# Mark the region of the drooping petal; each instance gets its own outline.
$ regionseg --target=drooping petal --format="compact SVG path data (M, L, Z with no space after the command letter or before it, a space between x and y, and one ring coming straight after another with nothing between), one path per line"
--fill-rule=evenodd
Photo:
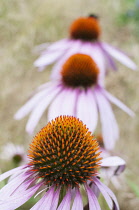
M99 189L100 191L103 195L110 209L113 209L113 204L112 200L109 195L105 189L103 185L101 185L101 182L96 178L94 178L94 182Z
M101 123L102 127L102 134L104 142L106 149L110 150L114 148L115 142L118 138L119 136L119 132L117 123L115 118L111 107L107 99L108 98L105 98L101 91L101 89L97 88L94 91L95 96L97 101L98 107L100 114Z
M66 210L64 209L69 210L70 210L71 200L71 191L69 188L65 196L59 206L57 210Z
M39 210L37 209L42 210L44 210L47 206L47 210L51 210L51 207L54 194L54 187L51 187L43 196L30 210Z
M19 167L12 169L0 175L0 182L5 179L12 175L12 174L17 173L26 166L19 166Z
M45 70L44 69L44 67L53 63L54 62L64 54L66 49L68 49L70 45L70 40L68 39L64 39L62 40L61 40L52 44L50 44L47 48L46 46L46 50L43 51L40 56L34 63L35 66L38 67L39 67L39 71Z
M102 91L104 94L108 99L109 100L120 108L125 112L131 116L132 117L136 116L135 115L134 112L130 109L128 107L115 97L105 90L103 89Z
M69 88L64 88L66 89L63 89L61 93L58 95L52 103L50 107L49 108L48 115L48 119L49 121L53 119L58 116L63 115L70 115L75 116L75 106L77 94L77 91L73 89Z
M55 191L54 195L51 207L51 210L56 210L58 205L59 197L60 191L60 187Z
M73 203L72 208L71 210L83 210L83 205L82 198L80 192L78 188L76 188L75 194L75 198Z
M98 44L104 56L106 63L106 74L109 68L111 69L112 67L113 70L117 70L117 67L115 61L112 57L105 49L103 46L103 43L99 42Z
M89 205L89 210L101 210L101 209L96 196L90 187L86 184L85 187L87 193Z
M30 134L32 134L34 130L34 129L39 121L43 113L53 99L60 91L61 89L61 87L55 86L57 87L53 87L53 89L47 94L43 100L41 100L33 110L30 116L26 126L26 131Z
M109 201L108 196L109 195L113 201L114 202L111 208L113 210L114 207L116 209L114 210L119 210L119 205L115 196L113 192L105 185L98 179L94 177L94 182L98 187L103 195L109 206L110 207L111 206L111 202Z
M27 115L30 114L28 113L32 111L32 110L39 102L40 101L45 97L46 97L46 95L50 92L52 88L50 84L50 86L48 88L41 91L35 94L32 98L27 101L27 103L24 103L26 104L22 106L16 113L14 117L16 120L20 120L21 119Z
M99 164L103 167L112 167L119 166L127 164L126 163L123 159L117 156L113 156L104 158L101 160L101 164Z
M137 68L136 64L132 61L129 57L119 50L113 47L108 44L104 43L102 43L102 46L105 50L106 51L112 56L120 62L129 68L133 70L136 70Z
M1 196L0 197L1 199L5 199L7 198L17 190L20 185L31 175L25 175L25 173L23 173L19 175L5 185L0 191ZM26 183L24 187L26 190Z
M87 126L89 129L89 130L93 132L95 129L97 124L98 118L98 112L96 103L95 98L93 92L94 91L90 89L89 87L87 91L83 90L80 93L78 97L77 103L76 116L82 120Z
M48 51L44 54L39 57L34 63L35 66L38 67L42 67L47 66L51 64L61 57L64 53L64 51L56 50L58 51L50 51L50 52ZM44 69L39 69L40 71Z
M40 187L40 184L38 184L34 186L28 189L29 190L22 191L22 196L16 195L15 197L14 195L9 197L7 200L3 199L5 200L0 200L0 209L5 210L13 210L21 206L22 205L31 198Z

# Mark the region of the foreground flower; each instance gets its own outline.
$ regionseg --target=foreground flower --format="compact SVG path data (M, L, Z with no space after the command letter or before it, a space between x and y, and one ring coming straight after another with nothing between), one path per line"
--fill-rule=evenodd
M45 46L47 44L41 45L41 49L44 46L45 50L44 50L39 58L35 61L34 65L39 68L40 72L41 71L47 66L57 61L58 61L54 68L52 72L52 78L57 78L59 75L59 71L64 62L72 55L76 53L83 53L89 55L94 59L98 66L101 72L106 73L106 71L110 68L115 69L113 70L117 69L115 62L113 58L117 59L119 61L126 66L132 69L132 70L136 70L136 65L123 53L122 52L106 43L100 41L101 30L97 16L93 15L88 16L90 17L81 17L74 21L71 25L69 31L69 38L58 41L53 44Z
M83 210L83 204L81 195L81 191L84 189L88 198L89 206L89 210L100 210L98 200L92 187L87 183L91 181L95 186L103 195L110 209L118 210L119 209L117 201L112 191L101 182L98 177L98 170L100 166L100 155L98 143L91 133L82 122L74 117L66 116L60 116L48 124L35 136L31 144L28 153L30 160L27 165L13 169L10 171L0 175L0 181L14 174L14 178L0 190L0 209L5 210L12 210L18 208L33 196L38 191L39 193L43 192L43 196L30 210L45 210L43 209L52 210Z
M20 165L26 162L27 160L25 151L23 147L24 146L18 145L16 145L10 142L6 143L1 149L0 158L1 159L9 161L12 161L14 164L19 165Z
M75 54L70 57L65 63L62 67L59 80L50 82L43 85L39 87L35 95L22 107L18 111L15 116L15 119L20 119L32 112L26 126L26 131L31 134L39 121L46 108L50 105L48 112L48 120L54 119L56 117L62 115L71 115L80 118L86 125L93 133L97 125L98 117L98 112L99 110L102 127L102 133L104 141L105 147L108 149L113 149L115 142L118 138L119 134L117 124L109 102L114 103L130 115L133 116L133 112L128 108L121 102L109 93L102 87L103 80L99 74L99 70L97 66L90 56L82 54Z

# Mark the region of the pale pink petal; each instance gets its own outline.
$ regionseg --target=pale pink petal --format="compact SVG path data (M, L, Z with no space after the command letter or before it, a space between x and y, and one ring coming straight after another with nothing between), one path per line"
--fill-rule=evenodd
M83 210L83 204L81 194L78 188L76 188L75 195L75 197L72 208L71 210Z
M60 191L60 187L55 191L54 195L51 207L51 210L56 210L58 205L59 197Z
M20 186L30 175L21 174L19 175L6 184L0 191L1 196L0 197L2 199L6 198L8 197L16 191ZM26 185L23 187L26 188Z
M86 91L84 90L81 91L78 97L77 103L76 116L79 118L86 124L90 131L94 132L95 129L97 124L98 118L98 112L95 99L93 92L93 90L89 88Z
M56 50L62 50L60 49L64 50L70 47L71 43L71 40L69 39L62 39L62 40L55 42L49 45L47 48L49 50L55 51Z
M90 187L86 184L85 187L87 193L89 205L89 210L101 210L101 209L96 196Z
M99 189L100 191L103 195L110 209L113 209L113 203L109 195L106 190L105 191L104 185L102 185L100 181L96 178L96 180L94 177L94 182Z
M127 164L126 163L123 159L117 156L110 156L112 157L108 157L101 160L101 164L99 164L103 167L112 167L119 166Z
M65 196L57 209L58 210L70 210L71 200L71 191L69 188Z
M72 55L80 52L80 48L82 43L79 39L78 41L71 41L69 50L65 53L63 57L55 64L52 70L51 77L49 78L54 79L60 79L61 77L60 72L62 69L63 64L65 63L68 58Z
M114 210L112 209L119 210L119 205L117 201L117 199L112 191L105 185L101 182L100 181L99 179L95 178L94 177L94 182L100 190L107 202L110 208L110 205L112 210ZM113 206L111 206L111 203L108 198L108 194L110 196L114 203L113 202Z
M39 210L37 209L42 210L44 210L47 206L47 210L52 210L51 207L54 194L54 187L51 187L44 195L30 210Z
M16 120L20 120L21 119L27 115L30 113L28 112L31 112L34 107L37 106L37 105L40 101L41 100L46 97L47 94L51 91L52 87L50 85L48 88L37 93L30 99L26 102L28 103L24 103L26 104L22 106L16 113L14 117Z
M97 88L94 91L95 96L97 101L98 107L100 114L101 123L102 127L102 133L104 142L106 149L110 150L114 148L115 144L115 142L118 138L119 136L119 132L117 123L115 118L111 107L108 101L101 92L101 89Z
M105 90L103 89L102 91L108 99L109 100L120 108L132 117L136 116L135 115L134 112L130 109L128 107L115 97Z
M65 90L63 89L62 91L55 99L52 103L50 107L49 108L48 115L48 119L49 121L53 119L58 116L63 115L70 115L75 116L75 106L77 94L77 91L73 89L69 88L65 89Z
M50 52L52 51L49 52L49 51L46 53L40 56L34 63L34 64L36 67L40 67L47 66L51 64L61 57L64 53L64 51L63 51L57 50L59 51L54 51Z
M25 167L26 166L19 166L19 167L12 169L0 175L0 182L5 179L12 175L12 174L17 173Z
M8 199L0 200L0 209L5 210L13 210L21 206L22 205L31 198L40 187L40 184L39 184L31 188L29 188L29 189L22 192L22 197L21 195L19 196L20 195L12 196L8 197Z
M33 110L30 116L26 126L26 131L30 134L32 134L36 126L45 110L57 94L60 92L61 88L62 87L55 86L57 87L53 87L53 89L48 93L47 94L43 100L41 100Z
M137 68L136 64L132 61L129 57L119 50L113 47L108 44L104 43L102 43L102 46L104 49L106 51L112 56L120 62L129 68L133 69L131 70L136 70Z

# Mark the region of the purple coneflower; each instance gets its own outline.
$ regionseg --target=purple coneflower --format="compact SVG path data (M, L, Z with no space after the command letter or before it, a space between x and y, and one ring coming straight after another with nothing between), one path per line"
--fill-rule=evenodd
M104 89L99 76L99 70L96 64L90 56L82 54L75 54L70 57L64 64L60 72L60 79L56 81L49 82L39 87L36 93L24 106L20 108L16 114L14 118L19 120L31 112L29 119L26 126L26 131L31 134L41 117L47 107L49 106L48 115L48 121L49 121L60 115L71 115L80 118L86 125L93 133L97 125L98 117L98 111L100 114L100 118L102 126L102 133L104 141L105 147L108 149L113 149L115 142L119 136L117 123L111 107L110 102L114 103L130 115L133 116L133 112L128 108L121 102L109 93Z
M71 25L69 31L69 38L65 39L63 39L50 45L41 45L41 47L45 46L45 50L42 53L40 57L35 61L34 65L39 68L39 71L41 71L47 66L55 62L57 62L52 72L51 78L56 78L59 76L59 72L60 68L67 59L72 55L76 53L80 53L87 54L93 58L97 64L101 72L102 71L105 75L106 71L110 68L115 69L117 69L116 66L114 59L116 59L126 66L132 69L132 70L136 70L136 66L134 62L129 59L124 53L106 43L100 41L100 38L101 30L97 16L93 15L88 16L90 17L81 17L75 20Z
M6 143L3 147L2 145L0 156L0 158L4 160L11 161L15 164L18 165L20 165L26 162L27 160L25 150L23 146L21 145L16 145L10 142Z
M14 178L0 190L0 209L5 210L13 210L19 207L31 198L33 195L43 193L42 197L30 210L45 210L43 209L52 210L83 210L82 191L84 190L88 199L90 210L100 210L100 206L92 185L90 185L90 181L94 184L96 189L102 193L110 209L118 210L119 208L117 201L112 191L99 180L98 175L98 170L100 167L100 162L101 158L98 143L92 134L80 120L71 116L61 116L50 122L34 137L29 149L28 154L29 160L28 164L11 170L1 175L0 176L0 181L14 174Z

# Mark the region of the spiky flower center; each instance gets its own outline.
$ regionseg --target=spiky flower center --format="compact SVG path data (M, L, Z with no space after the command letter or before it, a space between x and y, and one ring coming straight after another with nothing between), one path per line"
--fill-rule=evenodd
M95 15L91 15L88 17L81 17L75 20L71 25L69 30L70 36L73 39L80 39L85 41L89 41L96 40L99 38L101 31L98 20Z
M96 64L90 56L83 54L75 54L68 58L68 59L63 66L61 72L63 82L68 86L74 87L81 86L86 87L91 86L97 83L98 76L99 72L99 70Z
M87 180L91 179L92 176L96 176L99 166L101 158L99 156L100 152L99 151L99 147L97 142L93 135L88 130L84 124L78 119L74 117L70 116L60 116L48 123L34 138L30 145L29 154L30 162L29 164L31 168L36 174L37 178L43 178L46 183L51 185L54 184L58 186L71 186L73 187L83 183Z

